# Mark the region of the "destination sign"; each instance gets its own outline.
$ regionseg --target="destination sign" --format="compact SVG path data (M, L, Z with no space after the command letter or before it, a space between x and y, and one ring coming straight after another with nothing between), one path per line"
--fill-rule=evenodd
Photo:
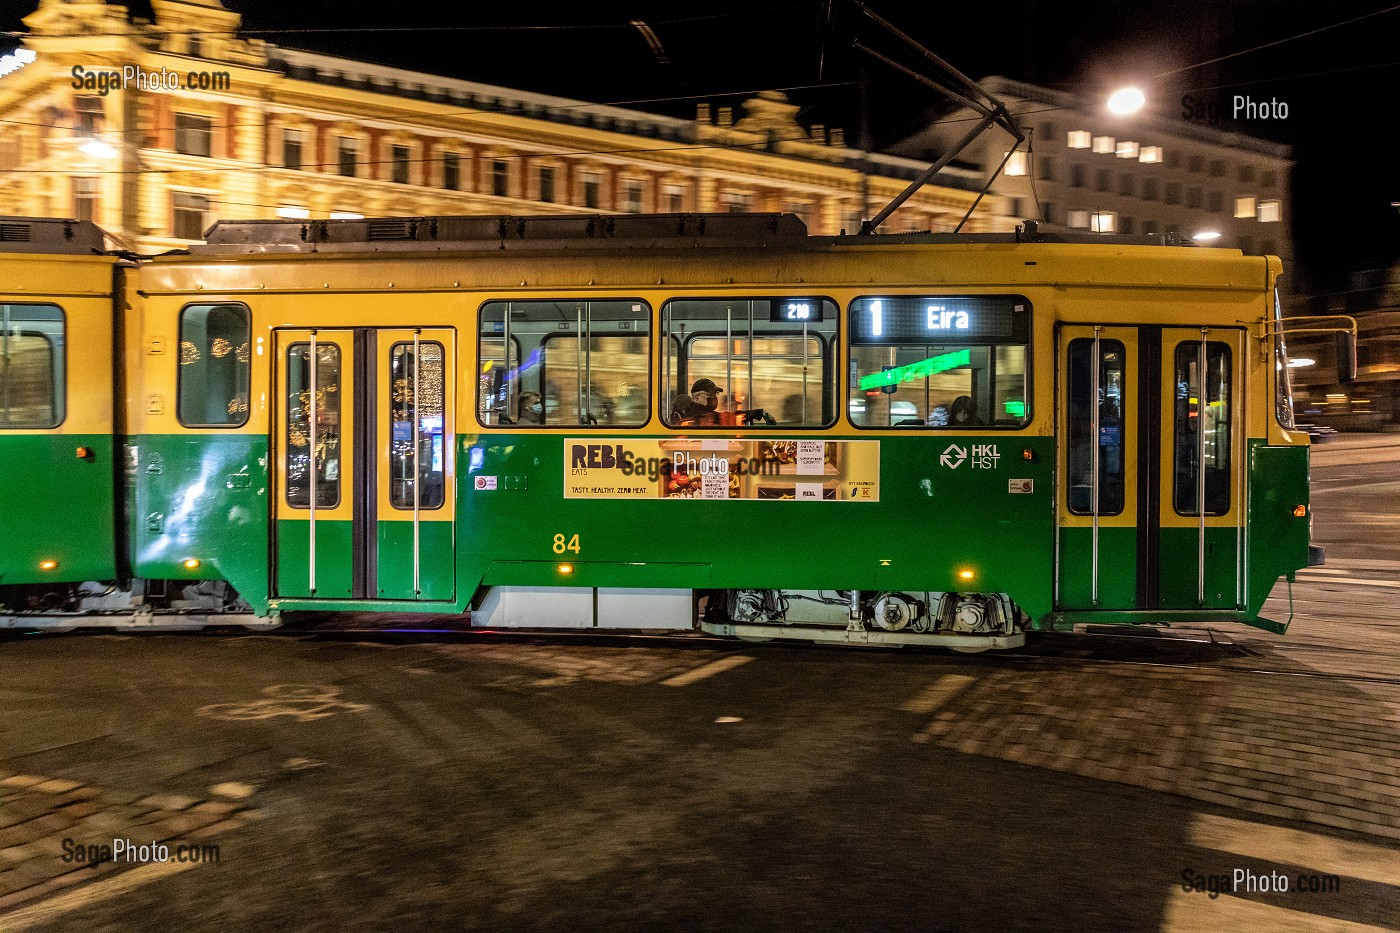
M879 345L921 343L930 344L958 344L1023 343L1029 340L1030 303L1021 296L890 296L860 298L851 303L852 340L854 344Z

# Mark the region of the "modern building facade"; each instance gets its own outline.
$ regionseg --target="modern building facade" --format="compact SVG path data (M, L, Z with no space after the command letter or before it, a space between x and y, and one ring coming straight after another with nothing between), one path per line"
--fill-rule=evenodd
M790 211L802 216L814 234L853 232L928 165L920 160L853 150L840 130L799 124L797 106L775 91L749 99L740 110L700 104L692 121L301 52L237 36L241 18L216 0L151 0L155 21L132 20L125 8L93 0L43 0L29 17L23 46L0 64L0 199L6 213L93 219L123 247L146 253L186 246L220 218L401 216L431 214L528 214L570 212ZM881 229L950 231L974 205L978 180L974 172L954 169L919 191ZM1009 231L1014 223L1000 197L984 198L963 229L970 232Z
M1010 200L1008 210L1019 219L1038 220L1052 229L1125 234L1177 233L1209 245L1238 248L1247 253L1277 255L1288 264L1292 257L1288 187L1291 164L1289 147L1214 128L1186 117L1176 101L1126 117L1110 113L1104 103L1001 77L989 77L980 82L987 91L1001 100L1029 135L1031 146L1014 152L990 190ZM961 108L891 149L909 157L936 158L963 136L978 118L969 110ZM1014 139L999 128L981 135L960 157L985 182L1005 159Z

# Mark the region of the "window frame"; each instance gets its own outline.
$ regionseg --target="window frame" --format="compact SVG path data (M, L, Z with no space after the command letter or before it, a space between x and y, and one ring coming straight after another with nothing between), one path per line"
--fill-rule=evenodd
M1213 350L1218 348L1223 352L1226 362L1225 371L1228 377L1224 397L1229 404L1228 415L1225 421L1230 433L1225 448L1227 481L1224 485L1225 493L1225 507L1220 511L1205 510L1206 503L1197 501L1195 511L1182 512L1179 502L1180 488L1178 481L1181 476L1176 465L1181 424L1181 414L1173 404L1171 439L1172 445L1171 497L1173 513L1179 517L1197 519L1202 517L1217 518L1228 516L1236 505L1234 488L1237 470L1243 467L1236 463L1234 447L1238 428L1234 420L1236 409L1234 393L1238 379L1234 369L1235 349L1228 341L1207 339L1205 358L1201 365L1199 390L1202 410L1205 406L1206 373ZM1172 353L1172 375L1175 382L1183 348L1199 348L1200 340L1180 340ZM1204 464L1197 463L1197 471L1204 472ZM1198 421L1197 430L1202 428Z
M473 377L473 404L475 421L482 428L503 432L553 430L563 432L576 432L580 430L600 430L637 431L646 430L654 415L656 360L656 344L653 339L654 308L649 300L635 296L620 295L582 298L568 297L540 298L489 297L477 307L475 336L476 350ZM534 425L517 422L488 424L484 421L479 376L485 358L482 353L484 345L482 328L484 314L488 306L494 304L580 302L624 302L641 305L645 314L637 319L646 323L647 331L643 336L647 342L644 353L647 369L645 394L647 409L644 417L636 425L593 425L578 423L545 423ZM523 351L520 339L512 333L510 346L504 343L505 331L493 335L503 340L504 352L514 352L518 362ZM539 342L541 349L549 340L562 336L577 339L578 331L557 330L542 335ZM547 369L547 358L541 356L540 382L543 386ZM601 334L595 336L623 336L618 334Z
M450 499L447 488L449 473L447 467L452 453L451 447L455 440L447 431L450 417L445 390L442 406L443 465L441 471L444 482L441 489L442 499L436 506L423 505L420 491L419 511L440 511L446 507ZM436 346L442 354L440 362L443 369L444 387L450 386L453 376L447 365L448 356L443 342L435 339L419 340L418 347ZM399 348L407 348L410 353L414 345L413 341L399 340L390 344L385 362L387 374L392 378L394 355ZM395 502L394 479L391 473L388 478L389 487L386 492L390 508L398 512L413 511L413 504L399 505ZM389 432L392 438L395 412L391 401L388 413ZM390 471L393 464L393 453L386 452ZM422 480L423 475L420 470L414 478L415 486ZM421 355L414 358L414 367L421 367ZM415 396L414 419L420 419ZM389 390L392 397L392 382Z
M253 325L251 308L245 303L240 301L206 301L188 302L180 308L177 320L177 335L175 359L176 369L176 387L174 411L177 423L184 428L200 430L236 430L246 427L250 420L252 412L252 358L247 362L249 383L249 404L240 421L220 424L195 424L185 422L181 414L181 404L184 384L183 371L179 356L180 348L183 344L185 316L189 309L197 307L228 307L241 309L246 321L250 350L253 339Z
M214 122L212 117L206 114L175 111L173 118L173 132L172 147L175 152L180 154L204 158L212 158L214 151ZM188 141L190 132L202 132L207 151L201 152L180 148L182 136ZM188 120L203 121L203 128L193 128L187 125L182 130L181 123L182 117Z
M1064 443L1067 457L1064 481L1066 490L1065 504L1068 513L1077 516L1113 517L1122 515L1126 506L1128 489L1126 448L1128 411L1126 405L1119 413L1119 467L1116 473L1120 484L1116 509L1109 511L1100 509L1096 512L1094 506L1102 504L1091 502L1088 510L1076 508L1071 493L1071 469L1068 464L1076 449L1068 426L1074 422L1071 411L1073 404L1071 382L1073 369L1071 359L1076 346L1089 345L1091 357L1094 337L1073 337L1066 343L1064 381L1066 394ZM1127 351L1122 339L1102 337L1099 341L1101 353L1105 347L1111 349L1115 346L1123 355L1120 370L1123 385L1127 386ZM1097 442L1102 437L1102 420L1100 426L1100 438L1087 438L1093 446L1090 455L1091 470L1094 455L1100 453L1101 447ZM1099 360L1091 360L1091 365L1102 368L1103 360L1101 356ZM1099 496L1103 500L1104 486L1100 483Z
M293 449L288 435L293 425L288 408L290 401L285 394L290 388L290 375L291 355L297 348L304 347L308 354L308 366L315 368L319 361L309 358L310 340L296 340L287 345L284 359L288 367L286 383L282 389L283 397L277 401L280 407L287 411L278 441L283 448L282 468L284 477L282 503L286 508L310 513L311 509L310 482L305 485L307 504L300 504L292 501L291 496L293 485L290 479L291 469L290 459ZM336 350L337 358L337 370L336 389L338 418L344 418L345 412L339 401L345 396L339 391L344 382L346 357L350 355L353 368L353 340L349 355L336 339L325 343ZM334 501L329 504L316 503L316 509L329 511L338 508L343 500L342 483L340 477L344 475L344 450L342 446L337 452L338 475L334 481L335 495ZM310 461L309 469L315 471L315 450L309 450ZM311 399L312 411L308 418L315 418L317 414L315 399ZM318 479L317 488L318 494L321 487ZM336 446L340 447L339 435ZM350 416L353 422L353 408Z
M1035 340L1035 305L1025 294L1005 292L952 292L940 295L921 291L907 293L863 294L852 297L845 307L846 327L850 327L854 317L850 310L851 305L858 301L893 297L938 299L955 298L1005 298L1025 303L1026 307L1026 338L1024 344L1008 342L973 344L967 346L984 346L993 351L991 358L995 359L995 348L1005 346L1020 346L1025 348L1025 412L1020 425L978 425L962 428L943 425L867 426L860 425L850 418L850 381L843 382L843 390L847 395L840 420L857 430L902 433L914 431L944 433L956 431L969 432L1005 432L1030 430L1034 420L1034 355L1032 351ZM870 344L857 344L851 339L848 361L853 361L858 346L875 346Z
M61 353L55 353L52 339L46 334L20 331L21 335L42 337L47 343L50 351L50 382L57 420L52 425L32 424L16 424L8 421L0 422L0 431L50 431L58 429L66 422L68 413L68 367L69 323L65 309L59 304L52 302L27 302L5 301L4 304L51 308L58 312L62 326L63 342Z
M171 236L176 239L187 240L202 240L208 225L209 217L212 213L213 196L207 192L173 188L169 190L170 196L170 226ZM201 219L197 235L193 237L182 236L178 230L177 217L180 213L193 213L193 209L177 207L176 200L181 196L202 198L206 204L204 210L200 211Z
M699 431L761 431L768 432L825 431L838 427L842 420L841 406L843 393L839 373L844 322L848 317L841 303L829 294L819 293L780 294L712 295L690 293L669 295L659 306L656 351L659 356L654 371L662 376L655 388L661 401L664 380L668 377L666 350L677 353L684 349L689 362L688 346L697 338L724 338L723 334L700 332L686 333L683 343L669 348L669 341L679 341L679 336L666 330L666 306L675 301L704 301L727 302L768 301L796 298L807 298L828 303L835 311L835 326L822 356L823 373L831 376L833 417L821 424L805 425L778 424L714 425L671 425L668 419L670 412L665 404L657 405L656 418L662 428L669 431L684 433ZM686 377L675 388L692 382L687 364ZM779 332L780 336L802 337L800 332ZM774 334L759 335L756 330L754 340ZM821 341L823 333L809 334ZM690 394L673 391L673 399L681 394ZM747 339L747 333L733 339Z

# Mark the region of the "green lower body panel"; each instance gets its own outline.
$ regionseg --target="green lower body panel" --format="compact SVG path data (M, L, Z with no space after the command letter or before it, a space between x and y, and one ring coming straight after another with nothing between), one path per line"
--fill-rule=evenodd
M310 535L311 522L303 520L278 520L277 525L277 595L282 596L333 599L345 599L353 596L353 524L345 521L316 521L316 535L314 589L312 583Z
M1137 589L1137 529L1133 527L1101 527L1099 531L1098 575L1098 602L1093 599L1093 528L1065 527L1060 530L1059 587L1059 607L1063 609L1136 609Z
M115 473L113 463L114 441L112 435L18 434L0 434L0 528L5 538L0 549L0 585L114 580L118 573L114 505ZM87 448L88 456L78 457L79 448Z
M452 601L455 594L454 524L446 521L419 522L419 592L414 591L413 558L414 552L413 523L406 521L379 521L378 526L377 557L377 598L438 601Z

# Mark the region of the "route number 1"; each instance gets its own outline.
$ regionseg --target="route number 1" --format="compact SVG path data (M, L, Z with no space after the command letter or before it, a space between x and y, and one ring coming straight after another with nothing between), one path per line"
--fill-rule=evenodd
M580 552L580 539L578 534L575 534L566 540L566 534L560 533L553 536L553 552L557 554L562 554L566 551L571 551L576 554Z

